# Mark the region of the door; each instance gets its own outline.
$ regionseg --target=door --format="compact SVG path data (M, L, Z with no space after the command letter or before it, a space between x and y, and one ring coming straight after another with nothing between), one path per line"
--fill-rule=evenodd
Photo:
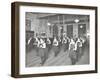
M73 25L71 24L69 25L67 25L67 36L69 37L73 37Z
M83 36L86 34L86 24L78 24L78 35L82 37Z
M53 26L53 37L57 37L58 35L58 27L55 23Z

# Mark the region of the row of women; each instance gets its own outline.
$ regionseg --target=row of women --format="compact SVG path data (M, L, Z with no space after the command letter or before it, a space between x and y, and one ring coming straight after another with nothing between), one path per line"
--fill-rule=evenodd
M72 64L75 64L80 58L83 54L84 49L85 47L86 39L80 37L76 38L70 38L66 36L61 36L63 37L55 37L51 38L33 37L29 38L29 40L27 42L28 47L31 46L32 46L32 50L33 49L36 51L37 55L37 56L41 57L41 64L43 65L48 58L48 57L52 52L53 51L55 55L55 57L59 54L62 49L63 51L64 52L69 53L69 56L71 60Z

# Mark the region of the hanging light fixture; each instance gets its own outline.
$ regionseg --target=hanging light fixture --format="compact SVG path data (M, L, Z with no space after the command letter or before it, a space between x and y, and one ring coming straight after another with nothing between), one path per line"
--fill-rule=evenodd
M81 28L83 28L82 24L80 27Z
M51 25L48 21L47 24L49 27Z
M49 21L49 15L47 18L47 26L50 26L51 24Z
M79 19L76 19L74 20L76 24L77 23L79 22Z

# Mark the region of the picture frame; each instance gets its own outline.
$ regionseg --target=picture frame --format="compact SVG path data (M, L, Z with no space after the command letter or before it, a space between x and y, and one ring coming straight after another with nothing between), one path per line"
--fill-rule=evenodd
M17 78L33 77L48 76L70 75L75 74L82 74L93 73L97 73L97 48L98 50L97 43L98 45L97 40L97 23L97 7L95 6L89 6L73 5L55 4L38 3L22 2L15 2L11 3L11 76ZM61 29L63 33L65 28L67 31L65 29L65 31L70 38L71 34L73 36L77 36L75 35L81 36L86 33L87 36L89 36L89 48L86 50L89 50L88 61L85 61L89 63L84 63L85 62L84 59L88 57L83 58L83 63L80 62L75 65L73 65L74 63L71 65L64 65L58 64L61 66L58 66L57 62L54 63L57 65L50 65L48 60L47 64L45 63L46 66L34 66L30 65L34 63L34 61L29 61L32 63L30 64L29 65L27 61L30 60L30 57L28 58L27 59L27 54L30 49L33 49L33 42L31 46L27 46L27 40L29 40L29 38L35 34L35 36L38 36L47 37L47 33L50 33L53 38L59 34L60 36L61 34L62 33L58 33L59 31L57 33L57 28L55 27L54 31L53 32L52 26L53 24L53 27L56 26L60 26L59 29ZM46 28L47 27L42 28L40 27L46 26L44 25L50 26L52 27ZM65 25L67 24L67 28L62 27L64 26ZM75 28L75 26L76 22L78 27ZM72 24L73 25L74 25L73 29L71 29ZM45 33L38 33L38 32L42 32L45 31ZM41 21L39 23L37 20L38 19ZM38 61L35 63L39 63L38 62L40 58L38 58ZM56 60L53 57L51 60ZM31 56L35 53L33 51L32 55L29 56ZM62 62L66 61L67 58L64 58L66 59ZM71 21L67 21L67 19L69 20L73 20ZM26 24L28 26L28 30L26 26ZM80 27L82 30L82 31L79 29ZM86 25L83 23L86 22ZM71 31L71 30L73 30L72 34ZM63 58L59 58L59 59L63 59L64 57ZM36 17L37 15L38 17L37 19ZM87 24L88 26L88 27L86 26ZM68 26L71 27L68 28ZM27 19L27 24L26 22ZM52 21L54 22L49 22ZM34 33L36 33L37 31L37 34ZM32 16L33 14L33 18ZM83 29L84 27L84 31ZM69 32L68 31L68 30L69 29ZM68 17L69 16L71 17ZM52 18L54 19L51 19ZM45 19L47 20L44 20ZM48 22L45 22L46 21ZM59 22L59 25L58 24ZM63 23L63 26L62 25ZM49 31L51 32L48 32ZM38 50L39 52L39 49ZM48 65L50 66L47 66Z

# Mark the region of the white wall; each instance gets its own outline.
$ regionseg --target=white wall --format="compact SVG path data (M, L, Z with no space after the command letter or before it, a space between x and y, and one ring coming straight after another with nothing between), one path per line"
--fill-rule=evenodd
M26 17L27 20L31 20L31 31L39 32L37 30L37 29L39 25L39 20L37 19L38 15L36 14L28 13L27 12Z
M1 0L0 3L0 80L81 80L79 79L84 80L100 80L100 64L98 65L99 69L99 73L97 74L89 74L73 75L69 75L61 76L57 77L59 76L47 77L32 78L28 78L24 79L26 78L19 79L15 79L10 77L11 60L10 61L11 57L11 2L14 1L16 0L14 0ZM81 5L98 6L99 8L99 14L98 12L99 16L98 14L99 21L97 22L100 22L100 0L17 0L18 1L26 1L35 2L48 3L63 4L72 4ZM100 63L100 55L99 53L98 56L98 63ZM98 32L100 35L100 27L98 27ZM98 39L98 44L100 44L100 36ZM97 25L100 26L100 23ZM100 49L99 48L99 52L100 54ZM100 48L100 45L99 46Z

